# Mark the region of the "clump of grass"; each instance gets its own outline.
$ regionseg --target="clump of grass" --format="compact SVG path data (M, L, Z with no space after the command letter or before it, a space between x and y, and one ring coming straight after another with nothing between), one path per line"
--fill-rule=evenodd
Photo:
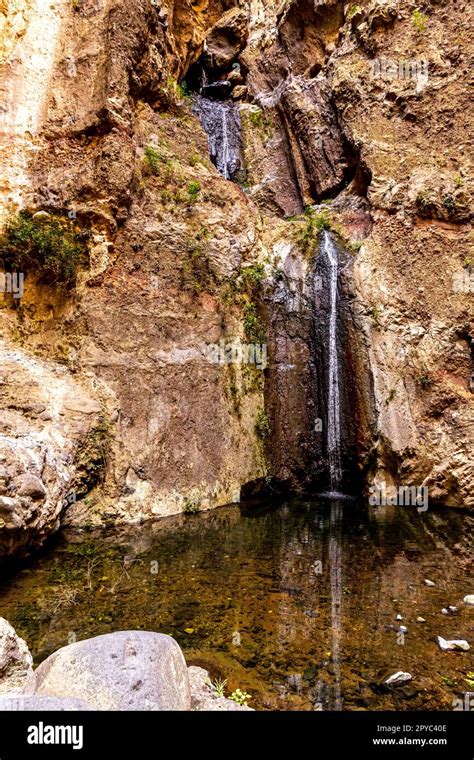
M427 22L428 20L426 15L424 14L418 8L413 11L412 17L412 23L416 30L420 33L424 33L426 29Z
M71 287L75 284L79 266L87 264L87 247L85 242L86 234L78 229L73 220L62 216L44 216L36 217L24 210L7 222L4 233L0 237L0 262L7 271L15 270L24 272L35 271L39 273L41 281L50 284L62 284Z
M270 421L267 414L265 413L264 409L258 409L255 422L255 431L258 437L263 440L269 436L271 432L271 428Z
M218 697L225 697L225 688L227 684L227 679L216 678L214 681L208 680L207 682L212 689Z

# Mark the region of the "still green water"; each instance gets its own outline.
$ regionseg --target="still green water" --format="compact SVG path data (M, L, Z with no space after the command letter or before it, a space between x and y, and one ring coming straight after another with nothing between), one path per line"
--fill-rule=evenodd
M253 695L249 705L259 709L400 709L451 710L453 699L472 689L465 680L474 668L472 652L440 652L434 640L435 635L473 640L473 619L461 599L474 591L469 570L473 517L452 510L418 513L415 508L389 507L372 508L349 501L304 501L295 499L284 502L257 502L120 529L63 533L38 556L3 573L0 583L0 615L9 620L28 643L37 663L67 642L121 629L141 629L169 633L180 643L189 664L206 666L212 677L226 678L229 693L238 687ZM401 670L413 674L412 683L389 689L381 685L385 677ZM459 612L443 616L441 609L452 604ZM434 588L424 585L425 578L435 582ZM396 632L400 624L407 627L407 633Z

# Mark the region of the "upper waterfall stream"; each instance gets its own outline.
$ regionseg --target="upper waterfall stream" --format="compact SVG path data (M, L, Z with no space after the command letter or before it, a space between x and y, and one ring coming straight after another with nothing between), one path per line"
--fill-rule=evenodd
M207 98L199 94L193 96L193 102L192 109L199 119L208 137L210 158L225 179L232 180L242 166L240 144L240 135L241 129L239 108L235 103L228 101L223 101Z

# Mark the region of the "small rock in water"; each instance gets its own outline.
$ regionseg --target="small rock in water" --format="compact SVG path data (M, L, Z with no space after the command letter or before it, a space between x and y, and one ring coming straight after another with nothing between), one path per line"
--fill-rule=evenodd
M390 686L400 685L412 680L412 676L410 673L399 671L392 675L384 681L385 685Z
M400 621L404 619L403 618L400 614L397 614L396 619L396 620Z
M426 621L423 617L419 616L416 619L416 621L422 623L426 622Z
M440 649L444 651L460 649L464 651L467 651L471 648L467 641L463 640L447 640L440 636L436 636L435 639Z
M426 579L425 578L424 583L425 585L431 587L435 586L435 583L430 580Z
M456 606L450 605L448 607L448 611L450 614L454 614L457 613L458 609Z
M408 632L408 628L406 626L402 625L398 627L399 632L406 633Z
M471 595L466 595L463 600L464 604L469 605L474 605L474 594L469 594Z

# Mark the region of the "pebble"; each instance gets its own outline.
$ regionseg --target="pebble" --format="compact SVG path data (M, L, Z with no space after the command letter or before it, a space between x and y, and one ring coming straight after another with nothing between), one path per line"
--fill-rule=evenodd
M405 683L409 681L413 678L411 674L407 672L399 671L388 677L383 683L388 686L393 686Z
M444 651L460 649L464 651L467 651L471 648L467 641L463 640L447 640L440 636L436 636L435 639L440 649Z
M469 605L473 605L474 607L474 594L469 594L471 595L466 595L463 600L464 604Z
M416 619L416 621L422 623L426 622L426 621L423 617L419 616Z
M400 621L404 619L403 618L400 614L397 614L396 619L396 620Z
M430 580L426 579L425 578L424 583L425 585L431 587L435 586L435 583Z

